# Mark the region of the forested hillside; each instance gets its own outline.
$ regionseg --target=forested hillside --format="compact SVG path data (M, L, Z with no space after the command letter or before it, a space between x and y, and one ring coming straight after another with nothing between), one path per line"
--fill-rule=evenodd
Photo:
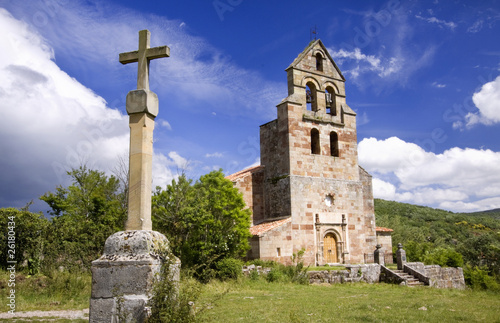
M387 227L394 230L392 237L394 253L398 243L402 243L406 252L409 261L422 261L429 264L437 264L445 266L463 266L466 279L469 284L474 284L474 280L484 288L498 288L496 281L500 276L500 210L471 213L456 213L432 208L376 199L375 208L377 226Z

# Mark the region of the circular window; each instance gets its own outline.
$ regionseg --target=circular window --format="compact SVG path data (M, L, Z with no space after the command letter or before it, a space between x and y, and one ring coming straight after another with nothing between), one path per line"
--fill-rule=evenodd
M334 200L332 195L327 195L324 200L326 205L329 207L329 206L333 205L334 201Z

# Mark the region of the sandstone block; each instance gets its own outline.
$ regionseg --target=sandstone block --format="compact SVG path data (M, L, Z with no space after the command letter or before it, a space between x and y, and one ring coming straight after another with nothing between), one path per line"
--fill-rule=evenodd
M159 103L157 95L153 92L148 90L141 89L139 90L130 91L127 95L126 100L126 109L128 114L141 113L145 112L150 114L155 117L157 116Z

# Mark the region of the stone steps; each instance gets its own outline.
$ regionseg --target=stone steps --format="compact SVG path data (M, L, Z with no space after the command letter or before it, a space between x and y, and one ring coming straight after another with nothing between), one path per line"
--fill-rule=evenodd
M407 273L403 272L403 270L393 270L395 273L406 281L407 286L412 287L421 286L425 286L425 284L418 279L411 275Z

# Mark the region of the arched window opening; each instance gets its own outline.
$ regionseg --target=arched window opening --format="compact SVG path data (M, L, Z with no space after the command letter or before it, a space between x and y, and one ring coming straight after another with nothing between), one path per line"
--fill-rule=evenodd
M314 154L318 154L318 156L321 152L320 141L319 131L317 129L313 128L311 131L311 153Z
M316 57L316 70L319 71L323 71L323 59L320 53L317 53L315 57Z
M306 98L307 110L313 111L317 111L316 88L314 84L310 82L306 84Z
M325 90L325 94L326 110L327 113L333 115L331 116L335 116L337 115L336 102L335 92L332 87L328 86Z
M332 131L330 134L330 150L331 156L338 157L339 157L338 141L338 137L337 133Z

